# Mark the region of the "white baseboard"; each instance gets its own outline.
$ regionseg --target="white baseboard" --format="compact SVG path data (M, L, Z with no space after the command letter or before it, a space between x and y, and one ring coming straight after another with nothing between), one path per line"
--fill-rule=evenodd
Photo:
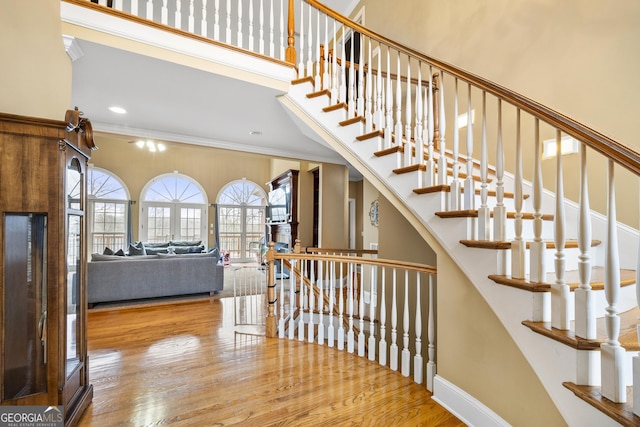
M436 375L434 379L434 390L433 399L467 425L477 427L492 427L496 426L503 427L511 426L495 413L472 396L440 376Z

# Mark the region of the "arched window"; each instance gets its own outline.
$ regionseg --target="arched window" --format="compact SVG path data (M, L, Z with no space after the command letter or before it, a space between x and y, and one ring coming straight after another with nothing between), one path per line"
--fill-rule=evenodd
M88 170L87 188L88 198L89 232L88 245L91 253L102 253L107 247L115 252L120 249L127 250L130 237L130 196L125 184L115 174L103 169L91 166Z
M231 182L222 188L217 198L218 245L221 251L229 251L232 260L240 262L254 260L264 244L267 196L264 190L253 182L243 179Z
M201 185L188 176L176 172L158 176L147 183L141 192L139 237L141 241L150 242L167 242L171 240L202 241L202 244L207 245L207 196Z

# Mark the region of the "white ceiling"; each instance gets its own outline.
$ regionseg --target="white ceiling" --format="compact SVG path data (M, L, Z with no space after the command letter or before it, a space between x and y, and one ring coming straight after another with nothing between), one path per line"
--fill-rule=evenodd
M277 90L119 49L76 38L75 42L83 54L73 62L72 102L91 120L96 132L98 146L100 134L118 135L127 140L142 138L203 145L297 159L344 163L343 159L322 141L312 139L301 131L276 97L281 94ZM124 115L115 114L107 108L113 105L124 107L128 112ZM346 7L343 0L333 0L333 8ZM255 130L261 135L251 135Z

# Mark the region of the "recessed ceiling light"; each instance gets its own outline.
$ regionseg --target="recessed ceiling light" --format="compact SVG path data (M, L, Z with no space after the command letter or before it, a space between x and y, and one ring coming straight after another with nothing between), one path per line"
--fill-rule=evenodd
M124 108L116 106L112 106L108 108L111 111L118 114L125 114L128 112Z
M257 131L253 130L255 131L250 131L249 134L254 136L258 136L262 135L262 132L261 131Z

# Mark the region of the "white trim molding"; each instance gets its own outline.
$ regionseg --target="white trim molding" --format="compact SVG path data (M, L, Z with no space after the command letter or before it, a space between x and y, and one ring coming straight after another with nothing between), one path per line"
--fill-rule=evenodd
M440 376L436 375L434 379L434 389L433 400L441 405L467 425L481 427L509 427L510 425L494 412L472 396Z

